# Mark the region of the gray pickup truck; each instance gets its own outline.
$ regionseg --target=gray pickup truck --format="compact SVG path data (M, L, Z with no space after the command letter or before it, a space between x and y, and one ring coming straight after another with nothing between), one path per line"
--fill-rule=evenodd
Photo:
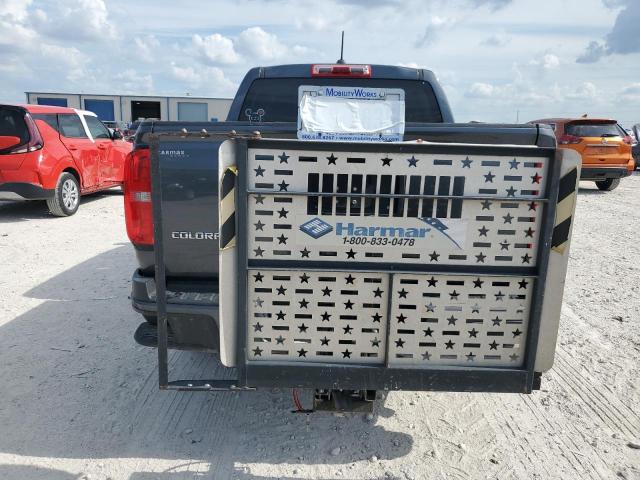
M318 403L344 407L346 400L370 401L373 391L391 389L526 392L539 388L541 373L552 366L568 251L578 159L557 149L553 131L544 125L455 124L445 94L432 71L386 65L301 65L252 68L242 81L225 122L202 123L147 121L140 124L126 168L125 207L127 230L139 261L132 280L131 304L145 319L134 335L139 344L160 348L160 388L198 389L284 387L316 389ZM304 141L296 138L299 127L299 88L303 86L403 90L405 130L401 142L378 143ZM166 348L197 350L219 355L224 365L236 368L238 378L229 384L211 380L167 381ZM233 211L222 213L228 172L233 170ZM289 305L260 312L266 299L268 305ZM374 306L373 321L362 318ZM255 209L266 197L269 207ZM303 288L311 277L315 288ZM270 234L260 236L263 224ZM306 314L310 302L317 307Z

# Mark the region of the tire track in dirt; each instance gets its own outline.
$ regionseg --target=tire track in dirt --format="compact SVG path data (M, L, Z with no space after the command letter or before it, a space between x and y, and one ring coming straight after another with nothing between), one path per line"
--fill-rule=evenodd
M494 397L484 394L483 399L492 418L498 442L513 445L519 452L510 458L516 471L540 472L544 478L612 478L615 474L612 464L615 460L610 455L605 455L586 441L593 427L588 423L595 423L598 428L610 428L638 435L638 416L619 400L617 395L599 383L579 372L581 361L558 345L558 359L553 369L548 375L555 381L559 393L566 392L566 398L575 402L578 422L559 407L542 408L536 398L540 393L517 396L539 427L539 431L533 435L527 429L526 421L516 405L497 406ZM612 237L607 229L601 229L601 220L595 221L587 212L595 208L612 217L616 217L628 211L631 218L637 215L629 210L632 204L619 192L606 196L585 194L581 191L576 217L580 219L575 228L576 245L572 248L586 248L578 241L610 245L610 253L629 247L624 237L629 237L633 229L631 221L621 226L622 234ZM574 328L579 332L589 328L599 328L582 322ZM582 257L571 259L574 269L576 263L582 262ZM581 271L588 271L586 265L581 265ZM578 277L580 285L585 281L584 277ZM605 200L610 203L600 206ZM567 306L565 301L563 315Z
M513 471L526 471L530 472L534 471L539 467L531 460L530 453L541 451L538 449L530 448L528 449L519 442L524 439L528 446L530 442L518 426L518 422L513 421L504 414L504 409L496 406L495 401L491 401L489 395L483 394L482 396L483 402L487 404L486 409L493 420L493 426L496 433L496 442L498 445L515 447L523 453L521 454L513 455L507 459L503 466L491 477L503 479L503 476L498 476L498 472L504 474L507 469ZM521 468L509 465L513 462L517 462ZM541 462L538 464L544 466L546 462ZM518 431L514 431L514 426Z
M612 468L602 456L599 451L586 441L578 444L575 439L584 438L584 433L589 430L580 428L560 409L550 408L542 411L533 396L521 395L519 397L539 425L543 427L547 438L552 438L561 458L565 458L579 478L608 478ZM568 393L568 398L580 400L574 407L585 413L590 408L603 425L620 424L612 418L601 408L593 408L594 403L584 396L584 392L577 388L576 383L567 370L566 362L559 361L549 375L553 375L557 381L557 385ZM514 417L511 409L506 412L499 408L504 420L497 423L510 426L504 431L513 433L516 440L523 439L529 445L529 437L519 427L519 422ZM557 459L544 454L536 459L532 467L542 465L557 464ZM529 451L534 452L534 457L540 452L544 452L548 450L535 444ZM594 417L588 415L577 415L581 419ZM518 429L518 434L513 431L512 424ZM592 384L586 381L580 386ZM527 459L532 460L529 456L524 452Z
M450 442L449 448L441 447L443 460L446 453L450 454L446 460L447 471L442 471L442 478L455 478L464 479L469 478L472 472L481 473L488 478L496 467L488 461L494 451L495 443L495 431L486 413L486 409L479 394L455 394L454 401L450 403L439 401L439 420L444 422L452 432L449 438L444 438L438 434L435 435L441 445L445 442ZM465 438L464 454L459 458L458 445L455 438ZM430 432L434 436L433 429L430 424Z
M233 462L229 463L230 456L223 453L229 450L230 437L234 435L232 425L236 418L239 405L237 394L229 392L217 392L213 394L202 392L162 391L158 388L156 367L144 379L136 396L136 401L130 429L132 442L141 442L145 445L152 445L159 438L163 438L162 447L156 454L163 458L174 458L178 456L191 459L189 464L182 465L180 469L199 474L211 475L215 471L214 478L228 478L233 472ZM230 372L215 361L212 356L187 352L171 351L169 355L169 365L170 379L205 379L228 377ZM154 472L154 455L147 455L147 459L137 462L136 469L141 472Z
M636 414L625 406L615 397L605 392L599 384L580 374L566 359L562 358L567 353L559 350L559 354L556 358L558 368L556 372L564 381L576 394L582 401L584 405L603 421L604 424L614 431L623 431L632 436L637 435L640 430L640 423ZM630 420L628 417L632 417L635 421ZM622 412L623 409L627 411Z
M559 346L555 365L551 373L559 388L553 393L567 392L567 398L578 401L571 407L581 413L575 416L580 422L579 426L559 408L550 408L542 411L533 396L523 395L518 396L548 436L554 439L555 446L559 449L559 455L567 460L579 478L611 478L615 466L606 460L599 450L586 440L585 434L591 430L583 425L590 419L594 420L598 427L605 426L614 430L623 428L633 435L633 425L629 430L629 424L624 413L620 412L618 405L622 405L613 397L604 393L593 380L578 374L574 367L563 358L569 355ZM528 437L520 428L510 408L506 414L500 408L499 412L503 413L503 421L497 421L501 425L510 425L504 431L513 433L516 439L524 438L525 443L529 444ZM544 455L539 457L532 467L541 465L558 464L557 459ZM535 445L529 451L537 452L549 450ZM614 414L606 407L610 405L616 404ZM516 426L518 433L514 433L512 425ZM585 439L583 442L577 443L577 439ZM572 357L574 363L580 360ZM591 392L597 391L597 396ZM529 459L525 451L525 458Z
M507 444L517 446L522 453L514 456L521 463L522 471L530 472L543 468L546 474L544 478L558 478L557 472L562 471L566 478L593 478L585 468L581 460L575 454L571 456L565 453L575 451L562 438L557 435L558 429L551 424L545 416L540 416L540 412L535 403L532 405L526 402L528 395L517 395L532 415L521 412L519 419L512 412L517 411L514 407L516 402L510 402L503 408L496 408L495 401L488 400L487 408L494 415L497 428L505 435ZM521 421L531 420L532 416L535 420L536 426L542 427L546 435L532 435L521 427ZM567 469L571 470L571 475L567 475ZM554 448L552 456L549 447ZM564 459L567 461L561 463L558 459ZM552 442L552 444L545 443L545 440Z
M542 410L532 395L518 395L520 400L535 420L536 424L542 428L546 435L532 435L521 427L521 419L513 414L519 410L512 408L497 408L486 393L483 397L487 404L487 410L493 414L497 428L504 436L506 443L516 445L522 453L516 457L525 472L543 468L546 472L546 476L550 478L557 475L558 470L568 474L557 459L564 458L567 464L577 478L593 478L597 479L608 478L607 473L612 469L598 451L586 442L578 444L575 439L584 438L584 433L559 409ZM580 411L584 411L589 403L573 389L562 372L562 365L556 365L553 371L561 388L574 393L570 398L578 397L581 401ZM555 449L554 455L549 455L549 445ZM552 439L551 445L545 443L544 439ZM604 418L599 417L602 423L607 423ZM534 392L534 396L539 394Z
M588 474L588 478L602 479L607 480L611 476L607 474L611 469L602 458L597 450L594 449L589 443L585 442L580 444L576 443L576 439L584 439L584 432L577 428L576 423L567 417L562 410L557 409L540 411L537 403L533 399L522 396L522 400L538 420L542 420L546 426L546 432L559 439L561 455L566 458L570 458L565 453L570 453L583 470L582 474L579 478L586 478L583 474ZM600 462L596 465L591 459L597 458ZM584 453L585 448L590 452ZM555 415L549 415L552 411Z
M640 415L620 401L618 397L613 394L591 376L585 376L574 366L583 363L560 344L556 352L556 365L555 372L562 376L568 385L572 386L575 392L589 409L600 418L611 430L623 430L631 436L636 436L640 431ZM569 307L565 304L562 311L572 321L586 326L585 322Z

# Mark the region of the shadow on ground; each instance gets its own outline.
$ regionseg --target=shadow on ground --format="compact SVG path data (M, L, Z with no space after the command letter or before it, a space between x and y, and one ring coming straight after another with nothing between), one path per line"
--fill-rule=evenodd
M0 452L25 456L76 459L139 459L132 462L130 480L206 478L261 478L240 467L253 464L283 465L277 478L284 478L299 465L341 465L367 459L375 454L382 460L405 456L413 446L412 437L404 433L389 431L360 415L341 418L330 414L296 415L289 413L292 407L289 391L266 390L244 393L215 393L159 392L157 385L156 351L135 345L132 334L142 319L131 310L128 298L133 263L130 246L119 246L45 281L25 294L29 297L42 300L40 305L0 327L0 384L4 386L0 409ZM172 378L207 378L233 375L232 371L221 366L212 356L191 352L170 352L170 373ZM41 479L74 478L52 471L50 477L30 467L0 466L0 478ZM170 460L176 465L193 463L200 473L166 470L162 473L154 472L153 461L148 459ZM333 457L329 452L340 445L345 453ZM126 471L126 467L119 463L118 471ZM394 413L383 409L382 416Z
M0 224L7 223L21 222L36 219L54 219L58 218L50 213L45 201L8 201L0 200ZM84 196L81 199L80 209L85 205L109 196L122 196L121 189L111 189Z
M0 464L0 478L7 480L19 479L40 480L78 480L80 476L57 470L47 468L22 465L6 465Z

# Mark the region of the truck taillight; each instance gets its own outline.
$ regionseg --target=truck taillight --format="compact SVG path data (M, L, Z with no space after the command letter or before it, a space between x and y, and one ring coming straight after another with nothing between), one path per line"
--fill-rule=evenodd
M144 149L136 149L128 154L125 161L124 190L125 212L126 227L129 238L134 245L153 245L153 218L151 198L151 169L149 148Z
M582 141L581 137L576 136L567 134L565 134L558 139L558 143L562 145L573 144L578 144Z
M335 64L317 64L311 66L311 75L314 77L371 77L371 65L357 65Z

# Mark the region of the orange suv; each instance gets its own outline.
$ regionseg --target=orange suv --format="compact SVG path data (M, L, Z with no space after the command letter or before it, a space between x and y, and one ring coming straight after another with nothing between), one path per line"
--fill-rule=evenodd
M573 149L581 155L582 161L581 179L594 181L599 189L609 191L614 189L619 185L620 179L631 174L634 169L634 162L632 156L632 139L615 120L607 119L577 118L549 118L528 122L536 124L548 124L554 129L559 147Z

